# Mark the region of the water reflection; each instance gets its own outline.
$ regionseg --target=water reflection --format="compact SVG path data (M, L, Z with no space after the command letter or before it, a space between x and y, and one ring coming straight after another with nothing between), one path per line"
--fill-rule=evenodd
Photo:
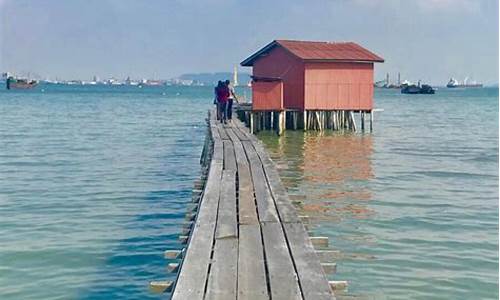
M339 220L347 216L354 218L366 218L374 213L366 207L366 202L373 198L369 186L369 182L374 176L371 163L371 157L373 150L373 144L371 135L329 133L290 131L281 137L268 133L261 133L260 137L276 162L284 184L288 190L291 198L297 205L299 213L308 215L319 221L324 220Z
M287 131L284 136L280 137L268 132L259 132L259 138L263 141L271 156L276 163L283 182L288 191L290 198L295 204L299 214L309 216L309 227L314 233L330 236L330 245L332 249L342 250L336 262L342 266L344 262L355 261L372 261L376 257L362 248L371 248L376 242L375 237L370 234L359 232L357 221L374 217L374 211L368 206L373 197L370 185L374 175L372 166L373 142L372 135L325 132L327 133L292 131ZM336 291L337 299L365 299L365 295L353 294L348 291ZM346 279L340 265L334 278ZM366 247L356 247L361 245Z

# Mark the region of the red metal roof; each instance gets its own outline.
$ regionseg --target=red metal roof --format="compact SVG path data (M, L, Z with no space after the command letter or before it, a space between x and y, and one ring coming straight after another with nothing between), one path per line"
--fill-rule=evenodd
M277 46L281 46L292 54L300 59L308 61L333 61L356 62L384 62L384 59L357 44L353 42L319 42L305 41L283 40L275 40L258 51L241 63L242 66L252 66L254 62L262 55L267 53Z

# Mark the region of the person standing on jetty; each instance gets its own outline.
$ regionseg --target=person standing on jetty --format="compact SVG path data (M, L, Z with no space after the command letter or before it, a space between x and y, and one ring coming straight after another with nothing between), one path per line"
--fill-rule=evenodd
M220 79L214 89L214 103L216 107L216 116L217 120L221 120L220 109L219 105L219 101L218 90L222 87L223 83Z
M236 96L234 88L231 84L230 80L226 80L225 83L228 88L229 94L227 106L227 118L228 120L232 120L232 110L233 102L236 101L238 102L238 100Z
M218 112L221 123L227 124L228 104L228 99L230 94L228 86L224 83L223 84L222 81L220 86L218 85L216 89L217 98L218 106Z

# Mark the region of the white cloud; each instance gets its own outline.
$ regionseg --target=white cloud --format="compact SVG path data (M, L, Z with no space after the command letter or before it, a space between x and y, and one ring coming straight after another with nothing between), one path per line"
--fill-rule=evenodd
M472 13L479 12L481 7L481 1L477 0L416 0L417 5L422 9L428 11L441 11L446 10L455 12L459 11L464 12L470 12Z
M476 13L481 10L481 3L486 0L352 0L353 3L367 7L379 7L383 6L400 8L405 7L414 7L425 13L436 12L440 13L445 12L455 12Z

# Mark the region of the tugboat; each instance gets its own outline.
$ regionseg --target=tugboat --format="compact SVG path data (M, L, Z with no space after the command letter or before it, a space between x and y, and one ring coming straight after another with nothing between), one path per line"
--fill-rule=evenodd
M38 82L35 80L22 79L18 78L14 78L13 76L9 76L6 80L6 88L7 90L14 89L29 89L33 88L38 85Z
M419 80L418 85L412 84L403 84L402 86L401 93L404 94L435 94L435 90L430 85L424 84L421 85Z

